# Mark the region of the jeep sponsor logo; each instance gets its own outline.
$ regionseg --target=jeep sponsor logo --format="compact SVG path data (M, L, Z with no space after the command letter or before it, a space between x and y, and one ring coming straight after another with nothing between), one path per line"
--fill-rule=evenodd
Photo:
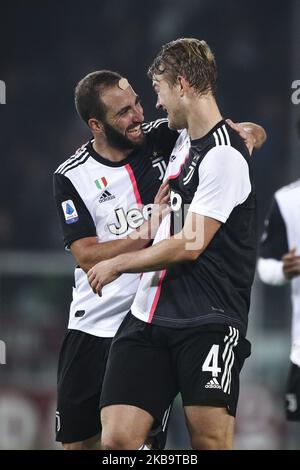
M130 229L136 229L142 225L144 221L148 219L152 211L153 204L148 204L141 209L135 208L131 209L126 212L123 208L119 208L115 210L115 215L118 223L109 224L108 227L111 233L119 236L124 234Z

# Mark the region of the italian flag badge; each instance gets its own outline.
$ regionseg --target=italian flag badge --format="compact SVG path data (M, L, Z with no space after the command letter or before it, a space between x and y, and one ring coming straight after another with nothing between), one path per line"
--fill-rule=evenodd
M104 188L107 187L107 181L105 177L102 177L96 180L95 181L96 187L100 190L106 189Z

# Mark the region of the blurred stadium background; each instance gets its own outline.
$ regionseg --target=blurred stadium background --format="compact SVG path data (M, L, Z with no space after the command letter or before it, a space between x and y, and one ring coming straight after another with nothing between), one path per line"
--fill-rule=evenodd
M300 2L296 0L254 0L250 2L243 0L155 0L142 2L137 0L92 0L87 3L66 1L57 2L28 0L1 4L0 11L0 79L6 82L7 104L0 106L1 183L0 212L0 339L6 343L6 364L0 365L0 449L54 449L54 426L56 367L59 348L66 329L72 282L73 262L71 255L63 251L61 236L52 196L52 174L58 164L89 138L89 133L74 112L73 92L76 82L90 71L105 68L117 70L128 78L143 100L147 121L156 117L155 98L146 75L147 67L162 44L181 36L205 38L215 52L219 70L219 98L224 115L238 121L251 120L264 126L268 134L266 146L254 156L256 176L260 231L273 191L300 176L300 143L296 135L295 124L300 115L300 106L291 104L292 82L300 78ZM247 361L243 374L237 426L236 449L300 449L300 423L288 424L283 415L284 390L288 364L290 333L290 309L288 288L265 287L256 279L253 294L248 338L252 341L252 357ZM187 448L187 438L178 401L173 412L168 445L170 449Z

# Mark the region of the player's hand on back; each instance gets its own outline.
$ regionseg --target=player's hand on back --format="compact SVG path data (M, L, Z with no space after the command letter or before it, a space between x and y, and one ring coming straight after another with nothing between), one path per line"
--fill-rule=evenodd
M265 130L260 126L256 124L249 122L235 123L229 119L225 120L243 139L249 151L251 156L253 149L259 149L263 145L267 138Z

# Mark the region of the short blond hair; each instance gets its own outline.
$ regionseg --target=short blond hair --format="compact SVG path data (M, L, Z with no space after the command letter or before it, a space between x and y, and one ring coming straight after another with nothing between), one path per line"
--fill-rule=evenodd
M148 71L148 75L152 80L154 76L165 74L167 80L172 86L176 83L178 75L182 75L199 94L205 94L210 92L215 96L217 79L217 70L215 58L209 46L204 40L200 40L193 38L180 38L164 45L154 60Z

